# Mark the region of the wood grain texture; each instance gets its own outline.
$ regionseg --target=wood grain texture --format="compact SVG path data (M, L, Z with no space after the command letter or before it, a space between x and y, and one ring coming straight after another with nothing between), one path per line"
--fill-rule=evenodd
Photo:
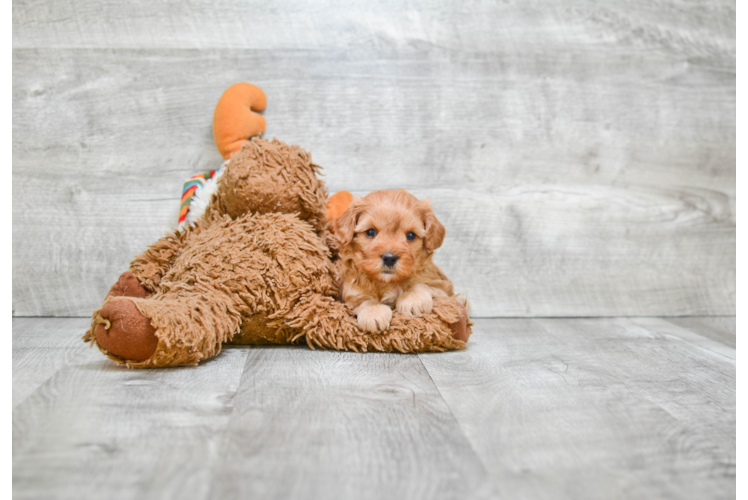
M221 92L232 82L246 79L258 83L268 94L267 135L304 146L324 168L331 189L371 189L457 186L487 191L531 183L687 185L724 190L735 187L735 88L734 65L695 60L684 66L682 57L656 52L647 55L615 54L609 45L585 46L573 61L560 61L557 51L539 54L529 61L525 55L503 51L486 54L457 54L437 48L399 52L360 49L347 51L135 50L14 50L14 162L33 155L39 157L22 168L51 174L56 160L84 162L90 174L190 174L195 168L214 168L220 161L211 134L211 114Z
M721 343L733 349L736 349L736 318L733 316L713 316L711 317L696 317L674 318L668 318L668 321L685 329L698 332L702 336L706 337L716 342Z
M581 0L557 2L529 2L516 0L504 2L425 0L402 2L387 0L375 3L357 0L340 3L325 0L300 2L284 0L273 3L272 8L258 0L239 2L201 0L152 2L136 0L125 5L114 1L83 0L49 3L42 0L26 0L13 3L14 47L87 48L91 47L150 48L347 49L361 47L396 49L437 46L453 50L484 52L521 42L532 54L560 46L574 47L591 43L592 39L673 50L686 49L695 56L709 56L735 50L735 3L730 1L690 2L631 0L612 2Z
M215 462L248 351L235 349L224 353L220 357L193 368L154 370L131 370L115 365L96 350L90 350L73 360L13 410L13 497L19 499L88 498L206 498L211 488L211 463Z
M713 215L719 212L728 217L723 195L695 189L676 191L647 188L594 186L525 186L482 195L466 190L412 190L417 195L430 196L448 231L444 246L437 253L435 260L453 281L457 290L465 292L477 316L555 316L693 314L729 313L735 305L735 236L733 223ZM710 297L702 295L706 289L713 291Z
M697 343L661 330L670 325L666 320L646 319L533 320L529 319L480 320L467 351L419 356L503 496L510 498L735 498L735 359L704 347L705 343L730 349L703 337Z
M59 370L85 351L89 347L82 343L81 338L91 322L87 318L12 318L12 366L13 378L12 399L14 408L31 394Z
M210 128L213 105L228 84L247 79L268 93L267 134L307 148L324 168L330 191L402 188L433 198L439 216L447 222L447 243L437 258L461 290L468 291L477 316L703 315L735 313L735 3L683 4L672 2L566 2L558 4L451 2L367 5L355 2L342 10L318 3L298 6L180 2L178 10L168 3L73 2L52 4L23 1L14 3L13 102L13 310L15 315L86 315L94 308L132 257L174 225L183 178L220 165Z
M94 349L68 360L13 409L13 497L22 499L215 498L415 498L612 498L735 498L735 349L661 318L603 319L478 319L467 351L424 355L362 354L316 351L294 347L225 349L218 357L199 366L174 369L130 370L115 365ZM34 356L67 344L68 332L86 319L14 319L14 344ZM13 390L22 389L27 367L13 363Z
M312 351L305 349L272 348L251 350L226 436L221 459L216 465L211 498L347 498L378 499L487 498L492 493L489 478L419 360L416 356Z

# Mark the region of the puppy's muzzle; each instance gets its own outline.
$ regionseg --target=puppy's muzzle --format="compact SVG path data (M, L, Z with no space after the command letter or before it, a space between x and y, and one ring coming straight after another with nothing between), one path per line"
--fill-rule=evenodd
M389 268L393 267L397 262L398 260L398 256L394 254L390 253L386 253L382 255L382 261L384 265L385 266Z

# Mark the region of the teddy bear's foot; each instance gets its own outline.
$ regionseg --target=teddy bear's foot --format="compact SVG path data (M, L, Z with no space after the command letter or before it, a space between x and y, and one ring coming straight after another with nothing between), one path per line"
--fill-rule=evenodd
M159 343L149 319L143 315L132 301L124 299L122 300L111 300L105 303L99 313L104 324L96 324L95 335L96 341L98 345L112 355L129 360L138 361L144 361L150 358L156 350Z
M468 327L468 313L466 308L463 304L458 302L457 304L461 307L460 317L457 321L449 325L453 338L460 341L467 342L470 335L471 331Z
M125 271L120 276L117 282L113 284L106 297L129 297L146 298L150 295L148 292L138 280L133 273L129 271Z

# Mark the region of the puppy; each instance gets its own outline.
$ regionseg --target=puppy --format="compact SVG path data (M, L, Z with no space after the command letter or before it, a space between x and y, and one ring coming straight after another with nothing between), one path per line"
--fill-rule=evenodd
M360 328L368 332L382 331L389 327L393 307L403 314L420 316L431 311L433 298L454 296L453 285L432 261L433 252L442 245L445 234L444 226L436 219L428 199L421 201L404 190L373 191L364 198L355 197L346 211L334 222L333 231L340 244L341 264L341 300L353 308Z

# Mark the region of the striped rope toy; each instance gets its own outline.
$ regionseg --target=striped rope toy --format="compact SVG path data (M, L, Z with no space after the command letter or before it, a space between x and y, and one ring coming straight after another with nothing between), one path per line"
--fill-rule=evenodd
M183 228L188 213L190 209L190 205L194 197L197 190L203 188L206 182L215 177L222 167L220 168L192 176L185 182L181 198L181 202L178 221L178 226Z

